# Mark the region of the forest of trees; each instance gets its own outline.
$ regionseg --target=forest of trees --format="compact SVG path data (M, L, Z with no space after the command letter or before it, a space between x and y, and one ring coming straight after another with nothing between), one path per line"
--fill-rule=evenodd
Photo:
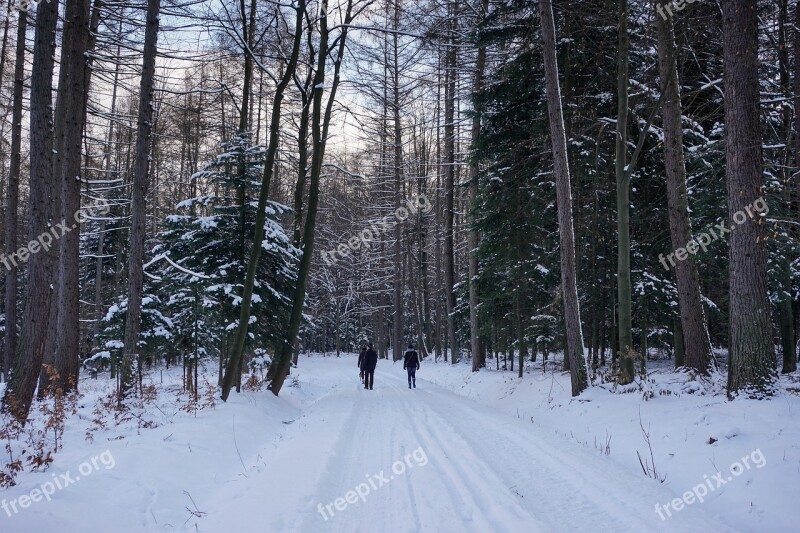
M800 304L800 4L786 0L371 0L241 0L237 2L58 0L22 3L7 0L0 28L0 194L3 210L3 380L7 382L5 402L23 422L53 367L60 388L68 392L90 373L107 371L117 381L120 400L137 393L142 374L154 365L184 365L187 388L195 388L200 365L217 370L224 400L254 361L268 362L268 386L276 396L301 352L342 353L372 341L381 357L397 360L411 341L425 358L451 363L469 359L475 372L487 366L523 375L524 362L541 360L571 374L573 396L599 380L628 384L646 374L648 359L671 357L677 372L727 373L729 395L770 396L779 374L797 371Z

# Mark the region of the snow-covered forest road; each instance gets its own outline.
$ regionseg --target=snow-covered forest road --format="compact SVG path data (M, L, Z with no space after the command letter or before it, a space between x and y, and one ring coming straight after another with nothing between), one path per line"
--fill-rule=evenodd
M752 447L747 432L714 445L692 443L718 432L678 413L696 399L692 396L640 403L633 395L611 395L601 389L571 402L562 389L569 377L527 373L523 379L486 369L477 374L442 363L423 362L417 377L418 388L409 391L401 363L379 360L373 391L363 390L354 357L302 357L279 398L264 390L233 394L228 402L186 413L186 394L181 392L181 367L152 371L145 381L160 384L160 395L120 422L98 407L114 388L110 379L84 380L76 414L68 417L61 450L47 471L20 473L16 485L0 493L8 512L0 512L0 532L55 531L89 533L192 531L204 533L323 532L406 532L717 531L754 531L767 522L774 531L789 531L791 511L775 511L770 502L783 507L782 494L768 489L795 481L791 445L759 440L770 467L753 466L733 482L678 510L664 507L707 479ZM655 461L668 477L666 484L644 476L635 463L637 449L650 461L635 418L638 404L647 420L677 435L679 443L654 435ZM454 392L459 381L473 380L462 391L487 390L481 380L504 392L499 401L476 401ZM575 409L584 410L614 437L610 445L586 443L587 435L599 434ZM554 385L559 398L552 405L518 394ZM35 493L54 479L73 479L46 500L30 501ZM718 424L725 420L719 407L706 407L704 416ZM213 390L201 385L203 402ZM559 424L544 419L558 413ZM700 402L714 403L712 397L697 397ZM794 401L787 397L773 409ZM677 454L671 462L664 450Z
M362 389L352 358L302 361L300 365L326 365L338 381L329 394L315 402L301 417L290 424L258 476L227 485L215 500L227 503L207 518L208 531L252 531L254 510L266 510L261 517L262 531L290 531L491 532L575 531L728 530L724 526L703 516L702 506L688 507L661 521L654 505L670 501L676 496L654 481L620 471L613 463L561 439L542 436L532 424L505 415L424 381L424 369L419 372L418 388L409 391L401 365L380 360L372 392Z

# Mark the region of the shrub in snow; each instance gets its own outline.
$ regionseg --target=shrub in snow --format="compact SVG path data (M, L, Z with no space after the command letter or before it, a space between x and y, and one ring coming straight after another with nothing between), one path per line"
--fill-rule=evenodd
M151 363L153 358L158 356L168 348L173 337L174 324L171 319L162 312L162 302L159 297L149 292L152 288L145 282L145 288L146 292L142 300L141 330L139 344L139 351L140 359L146 363ZM88 367L103 369L108 362L114 367L122 358L124 346L123 342L127 307L127 297L123 297L111 306L101 322L96 345L102 347L83 363Z

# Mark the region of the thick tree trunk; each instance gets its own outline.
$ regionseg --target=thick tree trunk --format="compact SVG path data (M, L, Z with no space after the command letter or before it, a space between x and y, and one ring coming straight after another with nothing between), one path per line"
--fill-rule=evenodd
M143 272L146 216L146 198L152 134L154 82L160 7L160 0L148 0L142 71L140 87L131 210L130 248L128 260L128 297L124 339L123 363L120 372L120 387L119 394L122 399L134 384L132 363L138 362L139 352L138 344L141 327L141 308L143 293Z
M728 216L730 248L729 253L730 283L730 317L728 395L733 398L739 391L758 394L771 394L776 377L774 349L772 335L770 302L768 298L766 232L764 219L758 217L738 223L736 216L763 195L762 140L760 113L758 38L758 17L755 3L750 0L723 0L723 35L726 142L726 167L728 187Z
M27 26L27 13L20 10L16 39L16 50L12 104L11 144L10 163L6 201L5 220L5 243L6 257L10 257L17 249L19 190L21 163L21 147L25 65L25 41ZM3 368L7 379L12 367L17 347L17 282L18 270L16 264L9 263L6 267L5 278L5 320L4 363Z
M50 234L56 181L53 175L52 87L58 2L40 3L36 13L36 27L31 78L30 107L30 164L28 232L32 239ZM55 253L52 248L45 249L43 245L40 251L31 255L28 260L28 271L22 329L13 372L6 391L6 404L18 420L25 422L31 406L44 356L44 349L52 328L49 303L56 297L52 292Z
M62 174L67 154L66 148L69 113L68 109L70 73L69 67L65 66L64 71L59 73L56 104L54 113L52 170L55 181L55 192L52 208L52 219L54 223L63 222L67 229L72 225L72 220L67 220L67 216L64 211ZM54 256L52 292L54 296L49 303L48 323L54 331L46 337L43 364L40 374L39 381L43 384L48 383L50 376L48 367L55 367L59 341L57 324L59 319L61 287L61 260L62 250L65 245L66 230L57 230L62 235L53 244ZM72 24L65 23L61 49L62 54L61 63L67 65L71 39ZM43 398L47 390L44 386L39 386L38 397Z
M63 37L59 88L67 92L59 94L57 112L65 114L63 131L64 137L60 144L62 168L55 169L57 177L60 173L61 210L66 222L73 229L61 237L59 264L59 301L55 349L53 364L59 375L58 385L66 392L77 386L79 359L80 310L79 263L79 220L80 200L81 146L86 113L86 95L88 88L86 57L89 35L89 0L67 0Z
M569 360L572 390L572 395L577 396L588 386L587 379L577 286L571 188L567 149L558 73L554 19L551 0L539 0L544 50L544 58L548 112L553 153L554 173L557 195L560 249L561 278L567 339L565 359Z
M693 240L689 214L683 146L682 111L678 81L676 49L671 16L665 20L660 16L655 16L658 37L659 73L666 94L663 104L663 129L668 208L672 249L676 250L685 246ZM690 255L686 260L675 262L675 266L680 314L685 350L685 366L707 375L712 359L711 344L705 320L698 270L694 257ZM669 5L669 0L655 0L663 6Z

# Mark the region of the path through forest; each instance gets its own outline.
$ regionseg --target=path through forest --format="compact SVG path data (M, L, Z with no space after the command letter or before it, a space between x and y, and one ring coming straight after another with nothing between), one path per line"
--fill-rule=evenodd
M302 360L301 365L325 365L328 376L336 381L329 393L305 410L300 418L285 424L287 428L273 446L259 475L226 485L214 500L226 503L201 522L207 531L233 530L252 531L255 510L263 511L258 520L264 531L432 531L573 531L589 529L602 531L697 530L730 530L704 514L701 503L687 507L662 521L655 511L655 504L671 501L677 495L655 481L624 472L602 456L556 436L544 435L532 423L508 416L430 384L420 376L417 389L409 391L401 365L379 361L374 390L367 391L360 385L353 358Z

